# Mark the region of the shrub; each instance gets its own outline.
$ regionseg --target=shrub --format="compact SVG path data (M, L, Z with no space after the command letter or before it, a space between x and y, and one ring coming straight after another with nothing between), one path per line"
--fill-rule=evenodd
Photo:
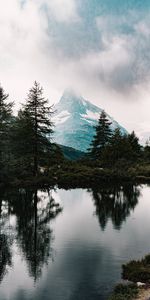
M125 265L123 265L123 274L122 274L124 279L127 279L134 282L138 282L138 281L146 283L148 282L149 284L150 280L150 255L147 255L145 258L140 261L136 261L134 260L130 262Z
M138 293L138 289L136 285L134 284L125 285L121 284L118 284L115 288L112 295L110 296L109 300L128 300L132 299L136 297Z

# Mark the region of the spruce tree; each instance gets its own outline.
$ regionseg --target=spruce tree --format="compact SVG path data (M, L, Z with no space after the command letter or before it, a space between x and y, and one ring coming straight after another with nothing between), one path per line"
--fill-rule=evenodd
M126 152L128 157L129 144L127 140L127 139L126 135L122 135L120 128L116 128L113 133L111 138L110 143L109 151L110 151L109 155L110 159L109 159L112 164L114 164L119 160L124 158L125 156L126 158Z
M98 159L100 158L101 154L105 147L109 142L112 134L112 131L110 127L111 123L108 119L106 115L105 111L102 111L100 115L98 123L96 127L95 128L96 132L92 142L91 145L90 153L93 158Z
M146 142L144 149L144 154L143 152L144 156L144 160L147 162L150 162L150 136Z
M132 133L128 135L128 140L130 145L132 149L132 156L135 160L135 158L139 158L141 156L142 152L142 148L140 144L139 145L139 140L134 131Z
M123 164L127 166L133 162L134 160L134 162L140 157L141 153L141 147L138 142L138 139L133 131L131 134L125 135L126 134L123 135L120 129L121 128L116 128L113 133L108 146L106 148L105 146L105 151L103 151L102 159L104 164L111 167L111 166L118 165L119 167L119 161L120 163L120 167L122 163Z
M9 95L5 93L4 89L0 86L0 163L1 175L3 172L3 168L7 169L7 164L8 162L10 149L9 144L9 139L10 127L12 119L12 109L13 103L9 103L8 100Z
M50 150L51 146L51 136L53 132L52 127L53 125L51 121L52 110L52 106L48 106L48 100L44 98L43 93L43 89L40 84L35 81L33 87L29 91L25 106L23 104L23 109L19 112L16 125L16 142L19 138L19 142L17 145L17 151L19 155L23 162L30 165L34 175L36 176L38 173L38 167L40 166L40 162L43 156Z
M22 173L23 177L25 174L29 176L33 174L33 154L34 150L33 137L33 126L29 115L25 110L21 109L22 110L19 110L18 114L13 123L12 129L11 132L11 141L13 157L13 167L16 176L20 174L21 175Z

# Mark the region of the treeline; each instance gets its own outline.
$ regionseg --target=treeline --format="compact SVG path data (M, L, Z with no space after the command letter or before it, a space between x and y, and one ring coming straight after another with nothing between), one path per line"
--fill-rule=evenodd
M99 180L99 175L104 177L107 175L113 176L113 170L122 171L130 170L133 175L138 171L138 175L145 175L150 177L150 146L148 142L145 147L141 146L137 137L133 131L131 134L123 134L119 128L112 131L111 124L103 110L101 114L97 125L95 128L95 135L90 147L84 157L75 162L69 161L64 158L61 148L52 141L54 126L52 120L52 116L54 112L53 106L49 106L48 101L43 95L43 88L36 81L31 89L30 89L25 102L21 107L16 117L13 114L13 103L9 101L9 96L0 85L0 183L7 183L13 181L23 181L29 179L31 183L33 179L45 176L54 183L60 182L65 184L72 181L77 184L86 180L91 182L91 178Z
M102 166L112 167L117 166L134 163L141 160L150 160L150 148L148 143L145 148L139 144L139 140L136 135L134 131L130 134L126 134L118 127L113 132L111 127L112 123L108 120L106 115L104 111L102 111L97 125L95 128L95 135L91 144L89 151L89 158L96 160L100 162Z
M58 161L62 159L62 154L58 146L53 144L52 143L53 124L51 120L53 112L53 107L48 105L48 100L44 98L42 87L36 81L33 86L29 91L25 104L23 104L16 117L14 116L12 111L14 103L8 102L8 95L1 86L0 89L0 182L6 182L14 176L19 179L35 176L43 172L42 167L51 165L52 161Z

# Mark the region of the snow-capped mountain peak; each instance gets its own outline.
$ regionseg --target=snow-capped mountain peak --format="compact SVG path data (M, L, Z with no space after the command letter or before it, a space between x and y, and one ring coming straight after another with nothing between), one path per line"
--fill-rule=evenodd
M97 123L102 109L96 106L87 100L86 100L71 89L67 89L63 94L59 102L55 106L55 110L56 112L53 121L55 125L55 131L54 138L56 142L63 145L72 147L78 150L87 151L92 140L95 132L95 128L94 127ZM111 126L113 130L118 127L119 127L124 135L127 131L121 126L112 118L107 114L108 119L112 122Z
M89 105L88 104L89 102L87 101L81 96L75 92L71 89L66 89L63 94L58 104L57 105L57 109L66 110L69 112L73 113L77 112L77 113L81 112L85 113L86 111L86 107L87 109Z

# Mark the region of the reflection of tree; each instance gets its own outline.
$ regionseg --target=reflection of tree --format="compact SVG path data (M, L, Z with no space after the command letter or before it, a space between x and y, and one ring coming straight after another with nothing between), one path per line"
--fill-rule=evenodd
M0 283L3 279L3 278L7 272L8 266L9 268L12 264L12 260L11 247L12 241L11 236L9 236L8 228L9 211L9 207L7 201L5 201L5 193L2 189L0 192Z
M130 211L134 209L138 202L138 199L140 195L140 191L139 188L130 184L126 184L122 186L114 186L97 187L92 189L92 194L96 208L96 214L98 217L101 228L104 230L106 226L109 219L111 219L113 224L116 229L120 229L122 222L126 220L127 216L131 215L130 214Z
M52 239L52 232L49 227L48 223L51 219L56 217L61 210L60 206L54 200L51 195L49 191L46 193L38 193L37 190L31 191L21 190L19 194L19 198L13 203L14 212L17 217L17 241L27 261L30 275L35 278L34 280L38 279L41 273L43 265L48 263L49 258L52 254L52 250L50 246Z
M9 266L11 266L12 255L11 250L12 243L15 238L27 262L30 275L34 278L34 280L38 279L41 273L43 266L48 263L49 258L52 257L52 252L51 243L53 239L52 232L49 226L49 221L56 217L61 211L61 208L59 204L55 202L49 190L43 191L19 189L20 190L1 191L0 196L0 282L6 273ZM14 222L12 227L10 226L9 221L9 216L13 214L16 216L16 226Z
M11 243L8 237L4 234L0 234L0 282L1 282L4 276L7 272L7 268L9 265L10 267L12 263L11 262L11 253L10 249Z

